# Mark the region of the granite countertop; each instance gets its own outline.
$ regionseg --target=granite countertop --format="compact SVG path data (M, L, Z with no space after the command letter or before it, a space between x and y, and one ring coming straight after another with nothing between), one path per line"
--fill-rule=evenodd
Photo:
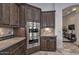
M1 41L0 42L0 51L9 47L25 39L25 37L15 37L13 38Z

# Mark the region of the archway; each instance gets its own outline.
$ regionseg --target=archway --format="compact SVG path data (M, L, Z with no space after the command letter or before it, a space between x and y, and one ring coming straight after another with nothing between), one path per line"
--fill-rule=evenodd
M62 26L63 36L63 40L64 44L63 42L64 51L68 53L79 53L78 50L79 52L78 44L79 46L78 42L79 44L79 30L78 32L79 28L78 29L79 23L78 25L79 19L78 21L79 17L79 5L73 5L68 7L64 9L63 10L63 19L62 17L63 21L61 22L63 22Z

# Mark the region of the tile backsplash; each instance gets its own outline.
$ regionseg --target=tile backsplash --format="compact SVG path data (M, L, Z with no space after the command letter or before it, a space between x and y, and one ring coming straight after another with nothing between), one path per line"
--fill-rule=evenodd
M0 28L0 37L9 36L9 35L13 35L13 28Z
M55 32L53 28L42 28L41 31L41 36L54 36L55 35L54 32Z

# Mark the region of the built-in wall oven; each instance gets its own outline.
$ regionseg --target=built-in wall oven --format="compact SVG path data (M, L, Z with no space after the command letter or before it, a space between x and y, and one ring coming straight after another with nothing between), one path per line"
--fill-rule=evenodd
M27 31L27 49L37 46L41 45L40 44L40 23L36 22L28 22L26 23Z

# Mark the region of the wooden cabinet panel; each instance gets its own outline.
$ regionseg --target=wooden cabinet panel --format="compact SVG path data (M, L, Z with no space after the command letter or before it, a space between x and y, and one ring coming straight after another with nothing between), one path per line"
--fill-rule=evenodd
M15 4L10 4L10 25L17 25L18 27L19 23L19 9L17 5Z
M41 50L47 50L47 41L44 39L42 39L41 42Z
M55 25L55 11L44 11L46 12L42 12L41 19L41 27L47 27L45 26L50 27L54 27Z
M36 22L40 22L40 16L41 10L37 8L33 8L33 17L34 15L33 20Z
M46 51L56 51L56 37L42 37L41 40L41 50Z
M8 24L9 26L10 14L10 7L9 9L10 5L9 3L3 3L2 6L2 19L3 23L2 21L3 24Z
M24 27L26 23L25 18L27 18L27 16L25 16L25 6L24 5L20 5L19 10L20 14L19 12L20 16L19 14L20 18L19 16L20 21L19 19L20 25L20 26Z
M25 6L25 17L26 21L33 21L33 16L32 7L28 6Z
M53 51L51 50L55 51L56 49L56 44L55 40L51 39L49 40L48 41L48 47L47 47L49 51Z
M9 24L9 19L10 17L9 10L10 12L9 5L10 7L9 3L1 3L0 6L0 24L2 25Z
M46 21L47 18L45 14L47 13L42 13L41 16L41 27L46 27L47 25L47 19Z

